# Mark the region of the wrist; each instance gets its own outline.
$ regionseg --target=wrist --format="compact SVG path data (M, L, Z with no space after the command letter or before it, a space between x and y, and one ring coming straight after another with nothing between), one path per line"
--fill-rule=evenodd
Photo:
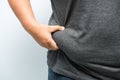
M40 24L36 21L29 21L31 22L26 22L22 24L24 28L28 33L32 34L36 33L37 27L39 27Z

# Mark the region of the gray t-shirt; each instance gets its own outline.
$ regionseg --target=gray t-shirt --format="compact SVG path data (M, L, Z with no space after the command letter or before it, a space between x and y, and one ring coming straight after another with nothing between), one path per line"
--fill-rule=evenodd
M120 80L120 0L51 0L52 5L53 13L50 20L49 25L56 25L54 24L60 25L65 27L65 30L61 31L57 31L52 34L53 38L56 42L60 49L56 51L48 51L48 65L51 69L57 73L70 77L76 80Z

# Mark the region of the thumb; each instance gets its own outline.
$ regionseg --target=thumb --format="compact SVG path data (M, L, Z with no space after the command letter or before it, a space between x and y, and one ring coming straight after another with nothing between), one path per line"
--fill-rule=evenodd
M64 30L64 27L60 26L50 26L50 32L52 32Z

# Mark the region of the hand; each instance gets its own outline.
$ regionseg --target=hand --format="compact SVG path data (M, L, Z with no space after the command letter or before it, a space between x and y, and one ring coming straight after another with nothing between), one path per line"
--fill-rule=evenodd
M43 47L44 47L50 50L57 50L58 48L57 44L55 42L52 37L51 33L57 31L64 30L64 27L60 26L55 26L41 25L37 25L39 26L35 26L34 29L35 29L33 33L31 33L33 38Z

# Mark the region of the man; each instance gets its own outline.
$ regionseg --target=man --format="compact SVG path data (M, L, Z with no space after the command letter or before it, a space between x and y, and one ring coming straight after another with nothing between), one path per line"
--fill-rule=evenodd
M53 13L50 20L49 25L42 25L37 22L33 14L32 9L31 9L29 0L8 0L12 8L16 15L19 19L24 27L33 37L40 45L48 49L49 49L48 54L49 78L47 79L52 80L119 80L120 78L120 26L120 4L119 6L120 1L118 0L51 0L52 4ZM51 25L61 25L59 26L49 26ZM62 27L61 26L65 26L65 29Z

